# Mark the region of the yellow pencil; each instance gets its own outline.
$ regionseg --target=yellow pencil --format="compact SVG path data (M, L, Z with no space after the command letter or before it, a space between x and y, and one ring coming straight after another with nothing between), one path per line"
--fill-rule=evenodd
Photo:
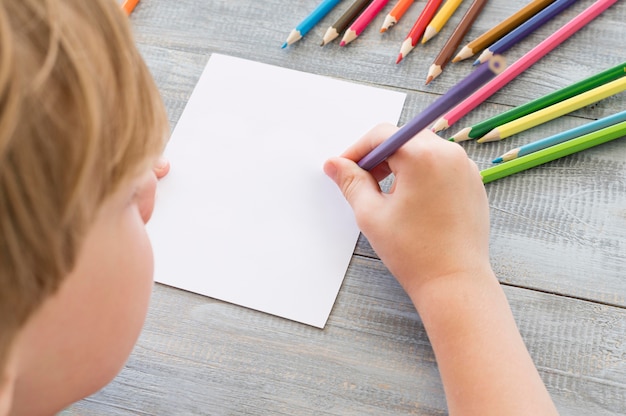
M477 141L479 143L497 141L531 128L578 109L598 101L626 90L626 76L583 93L527 115L501 125L491 131Z
M426 42L437 34L442 28L459 6L463 0L447 0L441 8L433 18L426 28L421 42L422 44Z

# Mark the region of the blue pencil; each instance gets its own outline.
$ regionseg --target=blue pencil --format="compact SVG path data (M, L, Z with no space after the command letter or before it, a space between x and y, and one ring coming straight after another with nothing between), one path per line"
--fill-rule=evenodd
M358 163L361 168L369 171L385 160L418 133L451 108L470 95L481 86L505 69L505 61L501 56L496 55L487 62L481 65L436 100L422 112L417 115L403 126L395 133L363 157Z
M523 39L531 33L571 5L578 0L557 0L550 5L494 43L487 48L482 53L474 63L475 66L485 61L495 54L501 54Z
M621 122L626 121L626 110L618 113L577 127L557 134L511 150L499 157L493 160L492 163L499 163L509 161L546 148L590 133L613 125Z
M341 1L339 0L323 0L309 15L292 30L287 39L282 46L283 48L294 43L302 38L307 33L325 16Z

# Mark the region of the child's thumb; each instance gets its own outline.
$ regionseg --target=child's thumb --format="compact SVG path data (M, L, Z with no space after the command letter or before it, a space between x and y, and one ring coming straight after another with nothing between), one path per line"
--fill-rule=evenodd
M366 171L362 169L354 162L345 158L337 157L327 160L324 166L324 171L338 186L346 199L353 209L363 204L373 202L371 198L375 198L380 194L380 189L375 179Z

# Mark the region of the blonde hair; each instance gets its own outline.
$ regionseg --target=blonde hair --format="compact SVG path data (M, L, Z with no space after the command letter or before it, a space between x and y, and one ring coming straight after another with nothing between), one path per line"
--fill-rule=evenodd
M72 269L84 235L103 201L123 182L147 167L162 150L169 131L164 107L152 78L133 42L127 19L115 0L0 0L0 380L13 339L41 303L58 289L64 278Z

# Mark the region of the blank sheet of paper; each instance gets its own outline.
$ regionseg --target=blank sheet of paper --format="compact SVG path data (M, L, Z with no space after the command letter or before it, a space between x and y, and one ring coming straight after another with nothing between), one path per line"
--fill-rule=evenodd
M155 281L321 328L327 321L352 255L359 232L351 210L336 186L321 170L327 157L338 155L378 122L397 123L405 98L404 94L221 55L212 54L173 133L165 153L171 162L171 172L159 183L155 210L148 227L155 255Z

